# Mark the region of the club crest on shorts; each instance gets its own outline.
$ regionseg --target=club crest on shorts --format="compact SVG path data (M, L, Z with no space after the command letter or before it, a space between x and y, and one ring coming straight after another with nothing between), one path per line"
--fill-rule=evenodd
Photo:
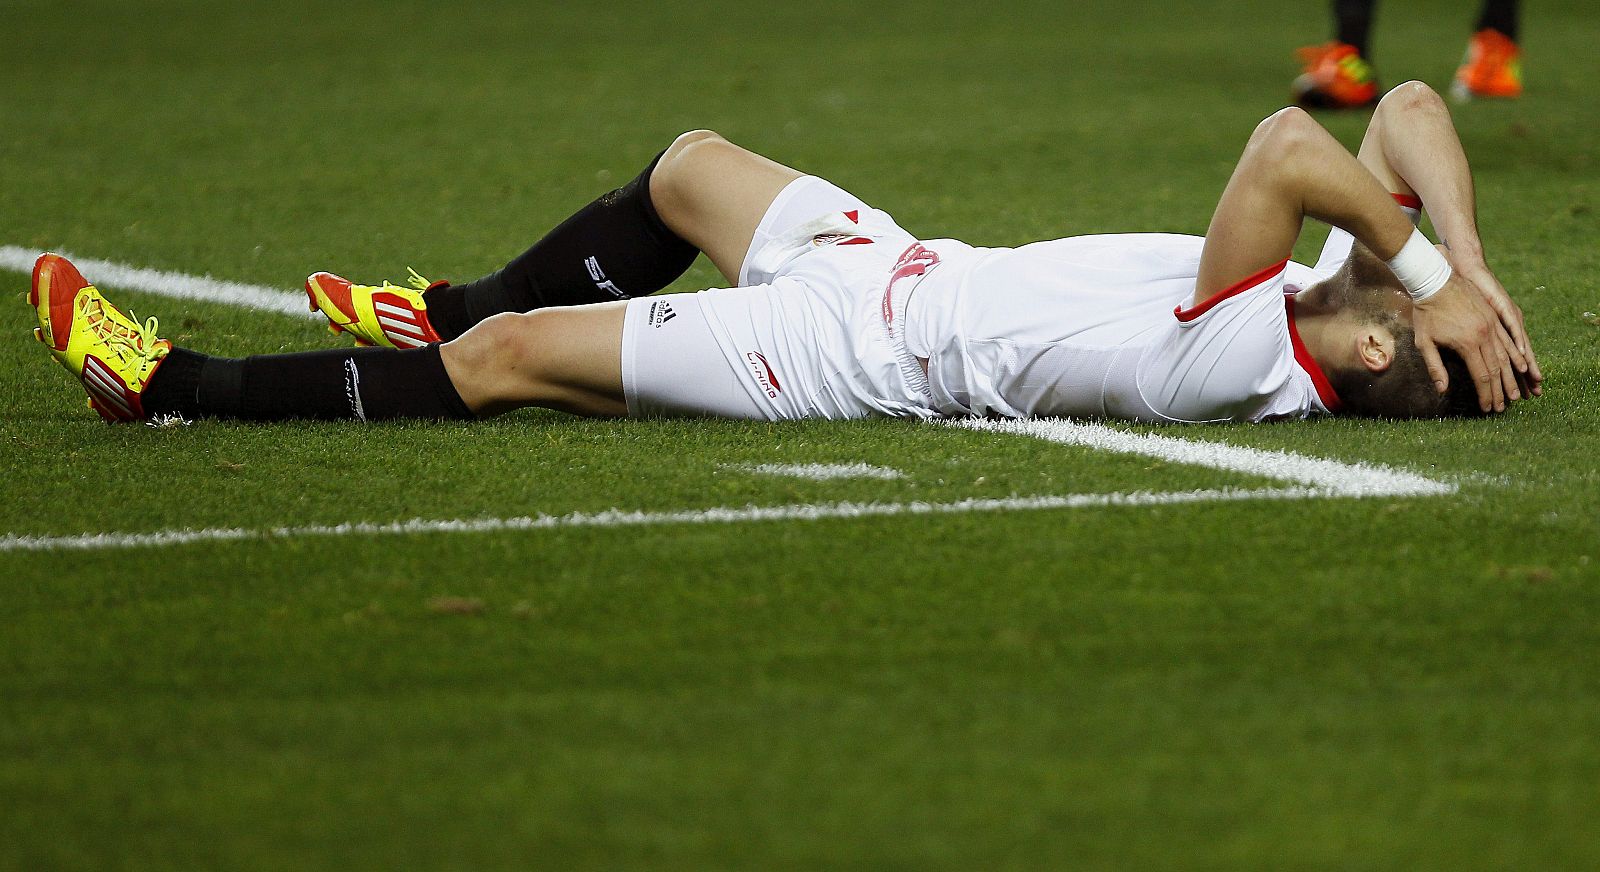
M746 353L746 359L752 370L760 387L770 399L775 399L782 390L775 373L765 356L758 352L752 351Z
M914 243L902 253L895 265L885 288L882 303L882 315L884 323L892 336L894 332L894 290L896 283L907 278L919 278L941 263L940 255L918 243Z
M648 319L652 328L659 328L677 315L669 303L665 301L653 301L650 306L648 314Z

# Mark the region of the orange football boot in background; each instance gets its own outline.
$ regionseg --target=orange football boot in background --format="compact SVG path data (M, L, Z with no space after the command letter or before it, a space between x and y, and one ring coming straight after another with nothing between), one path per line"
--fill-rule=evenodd
M1462 102L1476 98L1493 98L1508 99L1520 97L1523 89L1519 46L1512 40L1494 28L1486 28L1473 35L1462 65L1457 71L1451 87L1451 95Z
M1297 105L1310 109L1353 109L1374 105L1378 98L1378 88L1373 68L1353 45L1339 42L1330 42L1325 44L1300 48L1296 51L1304 65L1304 72L1292 83L1292 95Z

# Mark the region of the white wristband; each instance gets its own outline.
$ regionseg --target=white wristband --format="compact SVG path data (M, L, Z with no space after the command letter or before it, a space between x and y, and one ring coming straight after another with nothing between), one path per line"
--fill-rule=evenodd
M1453 270L1448 261L1429 241L1419 229L1414 228L1410 237L1403 247L1387 264L1411 296L1414 302L1420 302L1427 299L1443 288L1453 275Z

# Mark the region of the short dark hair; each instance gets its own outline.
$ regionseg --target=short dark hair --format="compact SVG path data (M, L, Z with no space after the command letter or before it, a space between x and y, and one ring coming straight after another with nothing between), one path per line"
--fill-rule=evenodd
M1448 375L1448 390L1443 395L1437 391L1420 350L1416 346L1412 324L1383 303L1388 294L1404 293L1404 288L1385 263L1358 242L1336 275L1327 279L1329 292L1340 307L1354 312L1366 322L1387 328L1395 340L1395 351L1389 367L1382 372L1373 372L1359 366L1326 373L1343 406L1342 413L1366 417L1408 419L1414 418L1478 417L1486 414L1479 408L1475 385L1466 364L1455 352L1445 348L1438 349Z

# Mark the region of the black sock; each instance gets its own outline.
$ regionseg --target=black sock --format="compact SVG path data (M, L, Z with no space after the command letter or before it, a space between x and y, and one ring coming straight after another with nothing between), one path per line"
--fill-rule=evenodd
M173 347L159 365L141 396L141 403L147 416L178 414L188 417L199 417L196 410L201 373L209 357L180 347Z
M1483 7L1476 30L1493 28L1514 41L1518 39L1518 0L1486 0Z
M497 272L463 285L441 286L426 293L429 322L444 341L455 338L480 321L502 312L524 312L543 307L577 305L643 296L660 290L687 271L699 250L672 232L659 216L649 195L649 176L661 158L659 154L641 174L626 185L593 201Z
M1355 46L1363 57L1370 60L1368 45L1371 23L1376 0L1335 0L1335 14L1338 41Z
M442 363L438 344L416 349L363 348L235 358L211 357L175 347L156 372L142 399L146 413L268 421L292 419L356 419L367 421L407 418L436 419L474 417L460 398Z

